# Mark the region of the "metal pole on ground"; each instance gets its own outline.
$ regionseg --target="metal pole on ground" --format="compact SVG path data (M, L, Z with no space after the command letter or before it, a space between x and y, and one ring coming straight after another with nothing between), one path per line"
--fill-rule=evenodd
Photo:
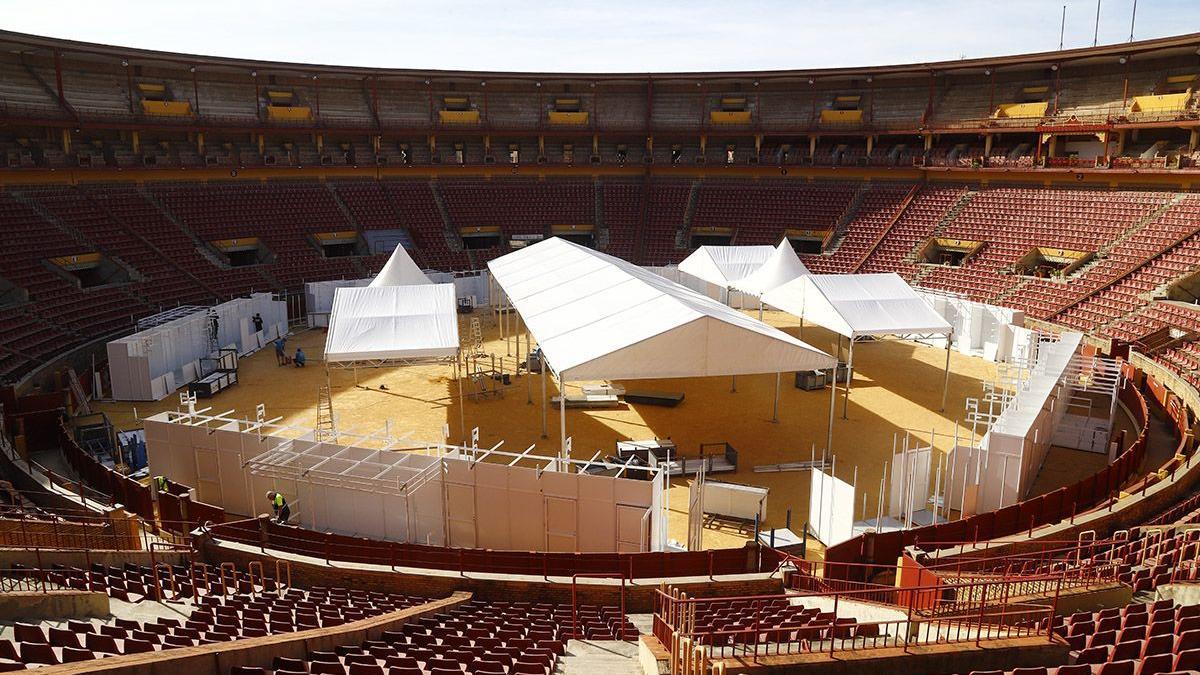
M847 366L847 381L845 387L842 418L847 420L848 408L848 400L850 393L853 371L854 341L854 336L850 335L849 340Z
M466 434L465 425L465 400L463 395L462 374L457 355L456 358L455 367L456 375L456 379L458 391L458 405L460 413L460 432L465 439Z
M565 387L565 383L560 375L558 379L560 399L560 450L565 458L567 451L565 407L565 400L566 396Z
M943 393L942 402L940 411L945 412L948 394L949 374L951 351L951 347L953 332L947 334L946 339L946 346Z
M778 410L780 394L781 378L781 373L777 372L776 377L773 410L772 422L778 422Z
M836 362L833 371L834 376L830 384L831 391L828 420L827 441L827 450L832 451L833 426L835 411L835 405L837 394L836 378L837 368Z

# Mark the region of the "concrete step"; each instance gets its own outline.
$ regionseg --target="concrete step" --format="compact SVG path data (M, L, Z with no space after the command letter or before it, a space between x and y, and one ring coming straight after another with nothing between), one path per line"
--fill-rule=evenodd
M566 646L565 655L559 659L554 672L563 675L590 675L598 673L617 675L641 675L642 670L637 659L638 645L636 641L602 641L570 640Z

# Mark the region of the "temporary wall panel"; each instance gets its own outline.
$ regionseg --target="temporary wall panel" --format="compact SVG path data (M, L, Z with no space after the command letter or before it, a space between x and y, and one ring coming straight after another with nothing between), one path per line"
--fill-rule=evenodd
M234 348L242 355L257 350L279 335L287 333L286 304L267 293L257 293L248 298L239 298L177 318L108 343L107 350L113 397L117 400L160 400L201 375L199 359L210 356L211 316L217 316L217 344L223 348ZM262 333L254 331L252 319L255 314L261 315L264 325Z
M827 546L834 546L853 537L853 519L855 495L854 486L826 473L822 470L812 469L810 473L810 527L819 540Z
M264 493L274 489L284 494L292 508L293 522L306 528L372 538L444 546L532 551L600 552L656 550L661 533L661 502L654 482L481 462L451 455L436 457L423 453L383 451L316 441L309 435L291 439L237 429L236 421L220 425L188 424L180 413L161 413L144 420L150 473L195 486L196 498L245 517L270 510ZM286 471L271 473L254 470L259 457L272 450L292 457Z

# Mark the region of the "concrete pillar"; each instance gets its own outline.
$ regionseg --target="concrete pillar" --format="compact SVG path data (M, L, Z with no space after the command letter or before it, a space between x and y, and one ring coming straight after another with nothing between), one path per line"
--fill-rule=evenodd
M991 150L993 145L994 136L990 134L986 134L985 137L984 156L988 158L991 154Z
M817 144L818 138L817 136L809 136L809 152L808 156L810 160L815 157L815 152Z
M872 155L874 144L875 137L872 135L868 135L866 138L866 154L869 158Z
M934 136L931 134L926 134L924 138L924 150L928 151L932 149L934 142Z
M1117 142L1115 155L1119 156L1123 155L1124 151L1124 147L1126 138L1126 134L1125 130L1120 130L1117 134Z

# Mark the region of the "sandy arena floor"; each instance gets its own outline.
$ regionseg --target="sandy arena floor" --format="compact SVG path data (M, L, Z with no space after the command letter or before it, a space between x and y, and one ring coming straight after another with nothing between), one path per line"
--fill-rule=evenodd
M770 487L766 527L782 527L789 507L792 512L792 529L799 533L808 514L808 472L754 473L753 466L809 459L815 443L817 455L825 444L829 391L805 392L793 387L791 374L783 374L778 424L771 421L775 375L737 377L736 392L731 391L731 378L644 380L623 383L632 389L685 392L686 398L677 408L623 405L617 409L567 411L567 434L573 438L574 458L589 458L598 450L614 455L616 439L672 438L684 454L697 455L700 443L728 442L740 453L737 473L713 475L709 478ZM892 339L856 345L854 382L847 420L841 418L842 403L839 389L833 446L838 477L850 482L856 471L860 494L867 493L867 511L873 514L883 466L892 452L893 436L907 428L953 435L956 421L964 416L964 399L981 395L981 383L994 377L995 366L985 360L952 353L947 410L941 414L944 350ZM465 435L460 428L460 404L449 365L358 370L357 385L353 371L330 371L338 431L381 432L387 419L393 435L410 434L412 441L438 440L444 424L449 424L452 442L462 441L478 425L483 447L504 440L504 449L518 452L535 443L545 455L558 452L558 411L550 407L547 438L541 437L540 377L520 376L496 398L464 401ZM289 354L302 345L309 359L307 368L278 367L270 347L241 361L238 385L200 404L252 418L256 404L265 403L268 418L281 415L285 424L314 426L318 387L326 380L322 360L325 333L311 329L289 339ZM98 404L121 430L141 427L134 417L179 407L176 395L158 402ZM671 496L670 537L686 541L686 479L675 479ZM728 527L705 531L705 547L738 546L749 533ZM486 352L507 354L492 316L476 312L482 323ZM802 337L812 345L833 354L835 341L833 333L809 326ZM765 321L799 336L798 320L781 312L767 312ZM935 447L946 452L951 441L942 435ZM469 317L461 317L461 335L468 335ZM516 357L506 357L505 372L513 372ZM548 396L558 393L553 380L548 379Z

